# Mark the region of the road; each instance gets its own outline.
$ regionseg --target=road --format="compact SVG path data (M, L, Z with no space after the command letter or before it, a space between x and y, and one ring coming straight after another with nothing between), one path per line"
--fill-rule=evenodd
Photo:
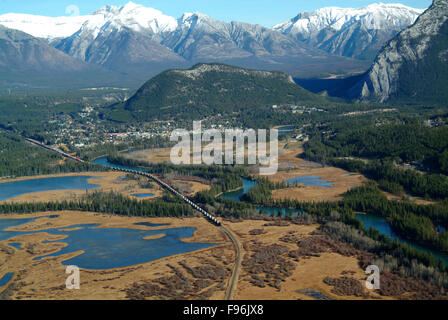
M209 213L191 200L155 176L147 172L128 169L115 167L105 167L110 168L113 170L143 176L152 179L162 187L180 198L194 209L198 211L210 222L216 226L228 236L234 245L235 251L235 263L232 274L229 280L225 298L227 300L233 300L234 298L240 272L242 259L242 250L241 245L238 239L232 231L226 227L222 225L220 221L213 215ZM38 146L53 152L56 152L67 158L80 162L84 162L83 160L56 149L34 140L26 138L26 140Z
M238 239L234 234L234 233L227 228L221 225L221 230L229 236L234 245L236 254L234 268L231 276L229 282L226 292L225 300L234 300L236 290L239 278L242 260L242 250L241 245Z

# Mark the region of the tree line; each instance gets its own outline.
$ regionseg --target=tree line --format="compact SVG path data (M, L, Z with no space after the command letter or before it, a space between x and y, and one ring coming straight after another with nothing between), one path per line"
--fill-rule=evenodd
M38 212L73 211L95 212L119 215L130 216L163 217L175 217L192 216L194 213L192 208L179 199L166 195L162 199L150 200L139 200L130 198L119 193L112 192L108 193L100 192L93 192L78 200L50 202L12 203L4 203L0 204L0 214L10 214L17 213L21 214Z

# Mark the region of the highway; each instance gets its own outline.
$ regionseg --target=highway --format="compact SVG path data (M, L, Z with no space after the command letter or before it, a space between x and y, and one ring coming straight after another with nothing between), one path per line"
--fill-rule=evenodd
M242 248L240 243L237 237L228 229L221 225L221 230L228 235L233 243L235 249L236 255L235 262L231 277L230 277L225 296L225 300L234 300L236 290L240 272L242 260Z
M147 172L123 168L104 166L113 170L142 176L152 179L154 181L166 190L179 197L193 208L202 214L204 218L214 225L218 227L229 237L233 244L235 249L235 264L228 285L225 298L227 300L233 300L234 298L240 272L242 259L241 249L241 245L238 239L231 230L224 226L222 224L215 216L209 213L191 200L157 177ZM51 147L32 139L26 138L26 141L50 151L56 152L67 158L71 159L78 162L86 162L78 158L68 154L56 148Z

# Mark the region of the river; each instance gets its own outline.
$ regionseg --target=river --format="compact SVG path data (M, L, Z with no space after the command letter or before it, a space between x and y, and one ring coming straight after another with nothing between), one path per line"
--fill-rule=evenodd
M430 253L438 260L442 259L447 266L448 264L448 255L442 252L437 250L424 247L420 245L416 244L397 235L392 229L390 225L384 218L377 216L366 214L356 214L356 217L362 222L366 229L372 227L377 230L380 234L391 237L393 240L397 239L400 243L405 243L411 247L425 252Z
M437 259L442 259L448 266L448 255L440 251L424 247L404 239L395 234L392 230L388 222L384 218L366 214L356 214L356 216L363 224L368 229L372 227L379 231L380 234L391 237L393 240L398 239L398 242L405 243L414 248L432 254ZM250 180L243 179L244 187L239 190L226 193L220 196L224 198L231 199L237 201L241 201L241 196L245 194L249 190L254 187L258 183ZM263 207L257 207L258 212L267 213L271 216L277 216L279 212L283 212L284 217L287 213L289 215L300 214L299 210L283 208ZM325 181L310 179L309 181L315 182L323 187L322 182L324 183L324 187L329 187Z
M356 216L364 225L368 229L372 227L378 230L383 235L389 236L393 239L398 239L399 242L405 243L417 249L431 254L438 259L443 259L448 266L448 255L439 251L421 246L398 236L393 232L388 222L383 218L375 216L363 214L357 214ZM262 206L264 207L257 207L258 213L267 214L270 216L296 216L302 214L301 210L285 208L268 207ZM222 194L221 197L234 200L235 201L241 201L241 197L257 184L257 182L243 178L243 188ZM331 183L314 176L301 176L292 178L291 183L301 183L308 186L318 186L330 188L333 187ZM116 166L108 162L106 158L98 158L94 163L110 166ZM144 169L124 166L117 166L122 168L145 171Z

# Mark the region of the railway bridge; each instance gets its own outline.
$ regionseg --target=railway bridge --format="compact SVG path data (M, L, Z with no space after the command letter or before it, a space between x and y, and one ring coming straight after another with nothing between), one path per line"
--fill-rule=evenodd
M153 180L166 190L179 197L188 204L194 209L200 212L206 219L212 223L217 226L221 226L221 222L215 217L199 206L190 199L179 192L172 187L161 180L157 177L147 172L116 167L111 167L112 170L117 171L123 172L131 174L143 176L149 178Z

